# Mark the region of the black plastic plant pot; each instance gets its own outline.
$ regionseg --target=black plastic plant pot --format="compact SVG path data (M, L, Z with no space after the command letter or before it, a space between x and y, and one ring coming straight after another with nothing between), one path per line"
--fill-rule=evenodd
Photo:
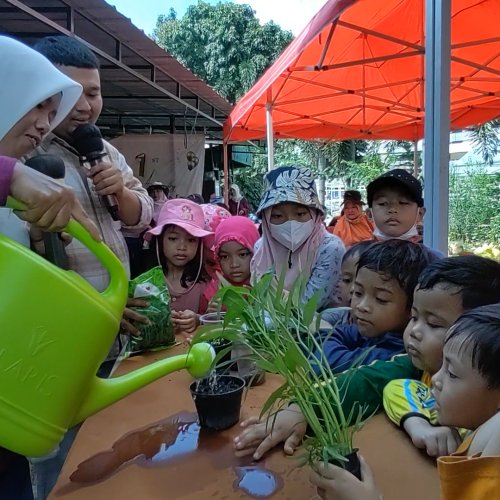
M356 447L351 453L345 456L347 461L333 460L329 462L333 464L343 468L352 474L360 480L362 480L361 475L361 466L358 454L358 450Z
M222 338L216 339L209 342L214 349L216 356L225 349L226 353L217 361L216 369L216 373L221 374L229 374L232 365L231 360L231 351L232 341Z
M229 428L238 422L240 415L241 403L243 390L245 385L245 381L239 377L226 375L217 375L193 382L190 387L191 392L198 414L200 426L207 429L216 430L223 430Z

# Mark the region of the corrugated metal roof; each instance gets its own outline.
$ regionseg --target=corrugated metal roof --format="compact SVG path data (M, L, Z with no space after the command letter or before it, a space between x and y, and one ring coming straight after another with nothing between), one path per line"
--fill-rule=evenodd
M231 104L159 46L142 31L133 25L131 21L103 0L0 0L0 31L11 34L31 45L41 37L57 33L73 34L79 37L97 53L101 62L101 76L104 105L99 124L110 136L125 129L133 130L172 131L185 130L189 132L205 130L212 137L220 137L223 122L233 108Z

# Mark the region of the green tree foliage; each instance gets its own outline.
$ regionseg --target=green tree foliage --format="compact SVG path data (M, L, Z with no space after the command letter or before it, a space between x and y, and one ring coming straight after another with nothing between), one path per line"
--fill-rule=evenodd
M366 149L366 141L342 141L326 143L293 139L275 141L274 160L275 166L298 165L310 168L318 179L328 180L340 177L349 185L351 164L363 160L363 153ZM262 193L263 185L262 177L267 171L268 164L266 151L262 148L254 148L252 152L254 160L252 168L246 168L233 171L233 179L241 187L245 186L245 196L256 206L254 200L259 200ZM324 167L320 161L321 154L325 156L326 161Z
M346 162L357 162L362 160L366 145L366 141L334 141L327 143L316 141L308 141L297 139L275 140L274 164L277 166L290 165L300 165L309 167L317 177L326 179L343 178L347 179L349 176L349 169ZM254 155L254 167L257 171L265 172L267 168L267 156L261 152ZM326 163L325 167L321 169L318 167L320 155L324 155L326 159Z
M383 141L387 154L397 156L399 161L404 161L409 163L413 163L414 159L413 147L414 147L413 143L409 141L401 140L391 140L387 141Z
M263 191L264 181L263 183L265 170L256 169L247 167L233 170L232 181L237 184L249 203L254 213L258 207Z
M500 119L496 119L481 125L470 130L472 144L475 152L481 155L486 164L493 165L494 159L499 149L500 145L499 133L500 127Z
M463 243L467 246L475 246L485 243L500 243L500 174L489 174L483 166L471 166L464 172L459 172L455 169L451 169L450 176L449 229L449 236L451 241L458 241Z
M175 10L171 9L168 15L159 15L153 35L156 42L179 60L198 76L212 86L230 102L234 102L248 91L262 73L274 61L293 38L292 32L283 30L272 21L261 26L251 7L230 2L220 2L215 5L199 0L197 4L189 7L182 18L177 18Z
M383 161L380 155L376 154L366 154L359 163L347 162L347 165L350 177L349 187L352 187L362 191L373 180L392 167L391 165Z

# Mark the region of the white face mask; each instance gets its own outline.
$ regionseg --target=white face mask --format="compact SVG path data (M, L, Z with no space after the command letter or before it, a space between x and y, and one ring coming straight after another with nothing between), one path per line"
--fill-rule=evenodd
M373 233L373 235L377 240L384 241L391 239L408 240L414 237L419 235L419 234L415 224L405 233L397 237L387 235L381 232L379 228L375 226Z
M270 231L272 236L280 243L292 252L298 249L310 236L314 228L315 224L314 220L311 219L305 222L299 222L294 220L290 220L279 225L270 223Z
M418 213L414 224L408 231L401 235L397 237L390 236L382 232L377 226L373 220L373 224L375 228L373 232L373 236L377 239L381 241L385 241L390 239L409 240L414 237L419 235L418 230L416 225L419 217L419 213Z

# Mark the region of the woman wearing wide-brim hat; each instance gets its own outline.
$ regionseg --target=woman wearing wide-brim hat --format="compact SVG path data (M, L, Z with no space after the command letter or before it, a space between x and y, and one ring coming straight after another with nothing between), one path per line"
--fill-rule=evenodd
M336 290L340 275L340 266L345 249L339 238L327 232L324 225L324 206L319 202L313 175L309 169L296 166L277 167L265 175L265 189L256 214L262 218L262 237L256 244L253 258L251 263L252 281L258 280L261 276L270 270L274 270L277 277L285 273L284 286L285 290L291 290L298 278L307 280L302 300L306 301L318 292L318 311L328 307L331 302L336 300Z

